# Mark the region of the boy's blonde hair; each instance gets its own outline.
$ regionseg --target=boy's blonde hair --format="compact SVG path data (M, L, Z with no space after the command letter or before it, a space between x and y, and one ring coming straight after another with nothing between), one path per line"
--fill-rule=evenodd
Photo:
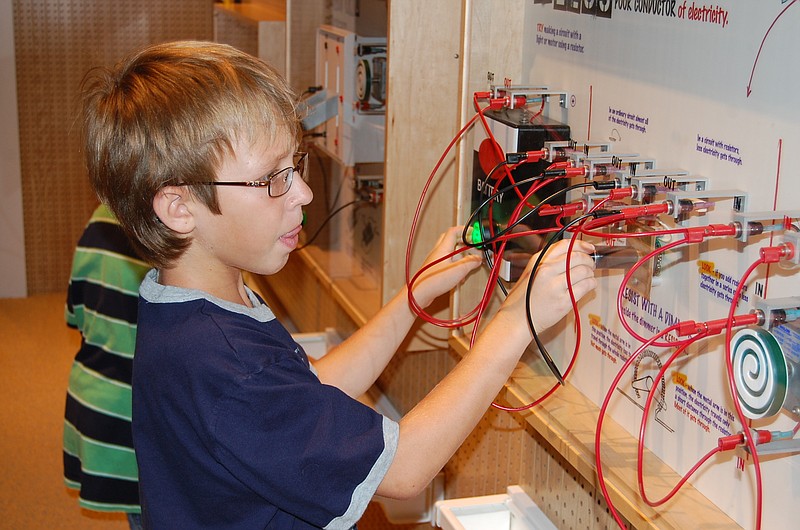
M289 148L300 136L295 94L278 72L263 62L230 46L208 42L183 41L154 45L133 54L111 69L100 68L90 71L83 83L83 142L90 181L100 200L110 207L144 259L159 268L170 266L186 249L191 242L160 222L153 211L153 199L158 191L169 185L188 184L191 192L213 212L220 213L214 186L191 186L195 183L214 180L223 160L232 154L237 141L281 142Z

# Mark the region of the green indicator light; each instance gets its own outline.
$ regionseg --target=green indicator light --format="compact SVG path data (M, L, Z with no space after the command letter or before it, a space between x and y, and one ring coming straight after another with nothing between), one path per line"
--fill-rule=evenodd
M472 230L470 236L470 244L477 245L483 242L482 231L480 223L477 221L472 224Z

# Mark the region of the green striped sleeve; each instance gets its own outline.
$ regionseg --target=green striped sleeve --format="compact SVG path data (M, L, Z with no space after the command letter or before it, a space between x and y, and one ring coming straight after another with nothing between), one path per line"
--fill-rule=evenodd
M70 376L70 388L81 388L80 395L71 394L74 399L89 408L120 419L131 421L131 386L105 377L99 373L88 369L77 361L73 365Z
M138 504L109 504L92 502L82 497L79 497L79 505L84 508L95 511L106 512L115 512L138 513L142 513Z
M73 261L72 280L90 281L94 283L110 289L137 296L141 279L149 268L144 262L119 254L95 248L77 247Z
M83 436L69 423L65 421L64 428L64 450L69 454L80 456L84 472L95 475L126 480L138 480L138 470L134 451L130 448L102 443ZM94 467L87 467L91 462Z
M65 319L66 323L70 326L77 327L78 325L78 321L76 317L74 312L70 310L69 304L65 304Z
M114 224L120 224L114 215L113 215L105 204L100 204L93 213L91 217L91 221L95 221L100 220Z
M129 359L133 358L135 347L136 324L132 324L123 320L115 319L91 310L82 305L76 305L74 309L75 313L75 320L83 322L82 328L86 331L85 341L89 344L100 347L104 350Z

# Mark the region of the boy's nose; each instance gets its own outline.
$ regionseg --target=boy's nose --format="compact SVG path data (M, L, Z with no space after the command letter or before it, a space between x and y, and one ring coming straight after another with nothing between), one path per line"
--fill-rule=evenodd
M310 187L307 182L303 179L295 179L292 184L292 188L290 189L290 193L295 193L296 201L302 205L307 205L312 201L313 197L313 193Z

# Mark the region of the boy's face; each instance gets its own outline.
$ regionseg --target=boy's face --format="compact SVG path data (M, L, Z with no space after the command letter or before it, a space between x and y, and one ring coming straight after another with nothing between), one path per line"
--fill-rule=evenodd
M297 246L303 214L302 207L310 203L314 195L299 174L295 174L289 191L279 197L270 197L267 187L216 186L221 215L216 215L205 209L200 209L194 234L193 249L203 254L203 260L209 267L225 269L240 269L259 274L275 274L286 264L290 252ZM264 142L239 141L234 145L235 157L226 157L217 175L217 181L249 181L259 179L278 170L293 166L294 145L269 145Z

